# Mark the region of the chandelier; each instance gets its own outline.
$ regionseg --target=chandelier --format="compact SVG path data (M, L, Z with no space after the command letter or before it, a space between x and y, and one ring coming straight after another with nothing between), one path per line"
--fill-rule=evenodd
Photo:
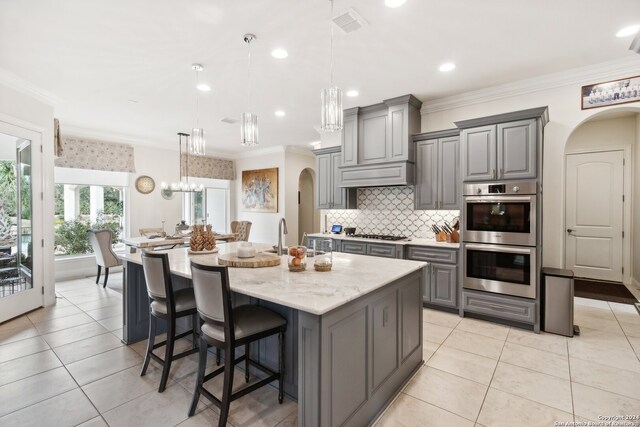
M191 148L191 142L190 135L185 133L178 133L179 139L179 181L168 184L165 182L161 182L161 188L162 196L168 199L172 197L174 192L199 192L203 191L204 187L202 184L198 185L195 183L189 183L189 168ZM184 180L182 175L183 167L183 138L185 141L185 171Z

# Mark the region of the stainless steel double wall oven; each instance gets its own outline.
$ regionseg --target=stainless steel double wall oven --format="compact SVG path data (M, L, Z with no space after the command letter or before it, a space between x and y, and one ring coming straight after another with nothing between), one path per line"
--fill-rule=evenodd
M538 242L537 200L539 196L537 181L522 181L464 184L463 192L464 201L463 242L464 261L463 288L474 289L529 298L536 298Z

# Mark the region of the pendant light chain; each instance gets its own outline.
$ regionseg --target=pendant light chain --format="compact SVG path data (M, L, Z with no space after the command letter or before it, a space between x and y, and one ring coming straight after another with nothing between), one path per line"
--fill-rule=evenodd
M197 89L196 92L196 128L199 128L199 94ZM198 87L199 83L199 70L196 70L196 88Z
M251 48L251 40L247 41L248 47L248 57L247 78L247 107L248 111L251 111L251 106L250 102L251 98Z
M252 34L244 34L244 40L248 45L247 87L247 111L242 114L241 123L241 145L247 147L252 147L258 145L258 119L257 114L251 112L251 43L256 40L256 36Z
M330 22L331 30L330 35L331 33L330 40L330 86L333 86L333 78L334 74L333 65L333 47L334 31L334 27L332 19L333 19L333 0L330 0Z

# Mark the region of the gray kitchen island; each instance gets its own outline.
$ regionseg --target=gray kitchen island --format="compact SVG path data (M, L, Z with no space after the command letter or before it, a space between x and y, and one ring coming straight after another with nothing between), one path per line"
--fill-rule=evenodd
M279 266L260 268L228 268L235 304L254 304L263 305L277 311L287 319L285 386L286 393L298 401L298 422L300 426L362 426L370 424L384 409L422 363L422 300L421 277L426 264L422 262L339 253L333 253L333 271L320 273L313 269L313 258L309 258L306 272L288 271L286 255ZM128 345L148 337L148 300L139 253L122 255L125 270L123 339ZM218 264L218 254L189 256L186 248L167 250L175 288L191 286L190 260L203 264ZM252 357L272 368L277 368L277 339L266 339L251 348ZM234 252L239 242L219 245L220 253ZM257 250L267 250L269 245L253 244Z

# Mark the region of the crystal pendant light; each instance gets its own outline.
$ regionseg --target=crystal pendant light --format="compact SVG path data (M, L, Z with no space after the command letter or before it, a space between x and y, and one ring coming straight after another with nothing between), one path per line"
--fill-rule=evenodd
M333 23L330 19L331 25L330 50L330 87L323 89L321 93L321 124L320 129L324 132L333 132L342 130L343 126L343 94L342 90L333 84ZM329 0L331 4L331 20L333 17L333 0Z
M241 121L241 145L249 147L258 145L258 118L256 113L246 112L242 114ZM247 81L247 108L250 109L250 100L251 88L250 84L251 52L251 42L255 40L256 36L252 34L244 34L244 40L247 44L248 48L248 58Z
M205 155L205 130L199 127L199 94L197 89L196 91L196 126L192 129L191 140L190 139L188 154L191 155L201 156ZM199 72L205 68L201 64L193 63L192 68L196 74L196 88L199 84Z
M204 190L204 186L202 184L198 185L195 183L189 183L189 164L190 152L192 152L191 145L190 135L185 133L178 133L179 139L179 181L168 184L165 182L161 182L161 190L162 196L166 199L171 199L174 192L200 192ZM186 140L185 155L183 160L183 138ZM183 161L185 162L185 178L183 181Z

